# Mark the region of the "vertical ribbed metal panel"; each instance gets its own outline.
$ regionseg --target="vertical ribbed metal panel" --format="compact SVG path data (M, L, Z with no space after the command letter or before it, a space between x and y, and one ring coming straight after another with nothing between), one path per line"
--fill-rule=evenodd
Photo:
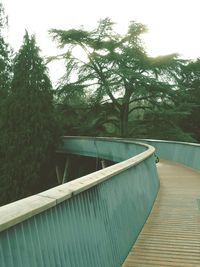
M62 147L60 151L75 154L94 157L99 157L117 162L128 159L129 158L139 154L144 151L148 148L139 144L131 143L131 141L123 142L121 141L123 140L118 140L112 141L112 139L107 139L103 140L96 138L88 138L84 137L82 138L68 137L64 137L62 138L63 142Z
M153 163L154 157L152 156L139 164L86 191L85 191L58 205L1 233L0 234L0 266L3 267L67 267L117 267L121 265L138 235L150 211L158 190L158 181L155 167Z
M166 141L146 140L144 142L148 143L156 148L156 153L160 158L175 161L190 167L200 170L200 166L199 162L200 156L200 145L198 144L184 143L180 142Z

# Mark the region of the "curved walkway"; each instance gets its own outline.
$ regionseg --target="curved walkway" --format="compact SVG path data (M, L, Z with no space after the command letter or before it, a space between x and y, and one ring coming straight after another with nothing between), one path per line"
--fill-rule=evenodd
M122 266L125 267L131 267L135 266L140 267L153 266L157 267L172 266L185 267L196 266L200 267L200 172L176 163L168 161L163 161L157 164L159 177L160 177L160 189L157 198L150 215L139 236L136 242Z

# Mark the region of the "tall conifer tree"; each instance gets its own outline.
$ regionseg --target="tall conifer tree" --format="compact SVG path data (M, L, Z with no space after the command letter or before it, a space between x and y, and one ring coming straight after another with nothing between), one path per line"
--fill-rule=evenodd
M5 15L4 9L1 3L0 4L0 108L2 104L2 102L8 93L9 87L10 87L11 75L11 68L10 51L9 47L5 40L4 35L5 30L6 32L7 24L7 18Z
M62 30L52 29L51 33L54 39L58 41L60 47L66 48L66 53L50 58L50 60L57 58L66 60L66 72L58 89L61 94L65 93L69 95L72 90L76 91L81 90L95 92L97 101L102 102L112 103L113 108L112 117L117 118L113 122L113 126L118 129L118 134L122 137L135 136L136 117L138 113L144 114L146 110L154 110L154 106L160 107L160 100L172 106L174 105L173 100L176 96L175 83L180 67L181 62L178 59L176 54L169 55L153 58L149 57L145 50L141 35L146 32L146 25L132 21L129 26L127 33L124 35L117 34L114 30L113 23L109 18L100 21L97 28L91 31L87 31L83 29L71 29L66 31ZM78 57L76 52L77 46L84 53L85 57ZM74 78L77 77L76 82Z
M4 160L3 146L2 134L5 129L5 127L3 130L3 113L5 102L9 92L12 73L11 70L11 61L9 45L6 43L5 38L5 33L7 29L8 20L5 14L3 5L0 2L0 193L5 190L5 187L3 181L3 176L2 172ZM0 198L1 200L1 195Z
M31 36L26 32L23 44L16 57L14 63L14 74L9 97L8 96L4 110L3 132L0 134L3 142L4 162L2 170L3 175L1 181L7 190L3 190L2 203L15 200L37 192L47 187L45 179L45 172L49 167L52 154L54 150L55 142L55 121L53 105L52 85L46 73L46 68L41 57L39 55L39 48L36 46L35 37Z

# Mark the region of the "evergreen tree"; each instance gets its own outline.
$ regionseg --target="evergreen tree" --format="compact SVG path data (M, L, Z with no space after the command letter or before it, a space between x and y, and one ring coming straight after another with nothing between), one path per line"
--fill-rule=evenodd
M186 89L187 95L186 95L188 103L192 104L191 112L188 116L181 120L180 124L183 129L188 132L192 134L195 139L199 142L200 142L200 129L199 125L200 121L199 119L200 109L200 57L195 60L190 62L182 67L182 76L180 80L179 86L184 86Z
M1 108L3 100L4 100L8 93L9 87L10 87L11 75L11 67L10 52L8 44L5 42L4 33L5 30L7 26L7 19L4 12L4 9L1 3L0 4L0 108Z
M1 198L1 204L21 198L37 192L45 188L49 185L45 179L48 175L46 173L49 169L51 165L51 159L55 148L56 128L53 104L52 85L46 73L46 68L41 57L39 55L39 50L36 44L34 36L30 36L26 31L23 44L16 57L14 63L14 74L9 97L7 98L3 112L3 130L0 134L3 146L3 162L1 166L1 184L2 192L0 192Z
M127 33L124 35L120 35L115 32L113 28L113 22L107 18L100 21L98 27L92 31L86 31L82 29L59 30L55 29L51 31L53 38L57 40L61 48L66 47L66 53L57 56L58 59L62 58L65 59L67 64L66 73L58 89L59 91L70 90L72 87L78 90L83 87L96 93L97 98L101 101L107 100L108 103L112 102L116 119L113 124L118 128L119 134L123 137L132 136L135 132L135 128L130 128L131 118L140 111L153 110L155 106L159 106L161 100L168 103L172 101L177 93L174 83L175 76L179 70L180 63L175 54L152 58L147 55L141 37L146 31L146 27L142 24L134 22L130 23ZM78 46L86 56L78 57L75 50ZM75 77L78 78L74 83Z
M2 180L3 182L2 171L3 163L4 159L3 150L3 142L1 133L3 132L3 128L2 124L3 118L3 113L5 101L8 94L10 88L11 76L11 68L10 51L9 47L5 40L4 36L7 28L7 18L5 15L4 9L2 4L0 2L0 186L2 190L2 192L5 188L1 182Z

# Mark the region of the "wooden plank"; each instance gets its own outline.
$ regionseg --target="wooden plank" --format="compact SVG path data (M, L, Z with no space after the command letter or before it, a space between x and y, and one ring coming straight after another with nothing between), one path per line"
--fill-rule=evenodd
M159 192L151 213L138 238L122 266L123 267L174 266L185 267L196 266L200 267L200 212L199 208L200 190L200 172L176 163L168 161L161 161L157 166L161 184Z

